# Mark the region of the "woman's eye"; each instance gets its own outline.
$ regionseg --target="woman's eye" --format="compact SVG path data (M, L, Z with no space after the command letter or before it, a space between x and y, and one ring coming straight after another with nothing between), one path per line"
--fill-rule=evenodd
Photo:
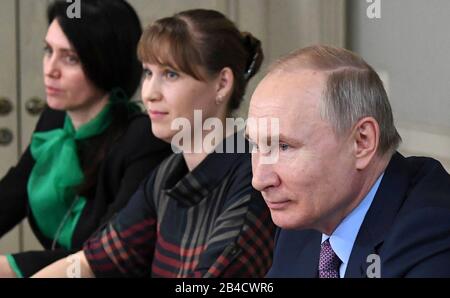
M65 58L66 61L70 64L77 64L79 61L78 57L77 57L73 55L67 55Z
M46 55L51 55L52 53L52 49L48 46L44 46L43 51L45 56Z
M152 72L147 68L143 68L143 73L145 77L148 77L152 75Z
M166 73L166 77L169 79L173 79L171 80L178 78L179 76L180 75L176 72L171 70L167 70Z

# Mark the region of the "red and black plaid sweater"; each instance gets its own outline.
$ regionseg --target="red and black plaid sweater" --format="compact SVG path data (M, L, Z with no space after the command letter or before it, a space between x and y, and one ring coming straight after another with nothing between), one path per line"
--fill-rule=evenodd
M84 252L95 275L101 277L129 276L134 277L263 277L271 266L272 258L274 227L268 210L259 192L251 187L251 168L250 155L246 153L214 153L210 155L190 173L181 154L174 154L164 161L160 166L141 186L129 203L107 227L85 243Z

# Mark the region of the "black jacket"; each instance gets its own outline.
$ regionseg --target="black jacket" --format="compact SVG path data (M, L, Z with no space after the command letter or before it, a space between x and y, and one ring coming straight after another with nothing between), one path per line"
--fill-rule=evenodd
M156 165L171 153L170 145L153 136L148 116L140 113L130 117L127 127L117 140L113 142L100 165L96 184L88 190L87 201L74 232L72 240L72 252L61 248L51 251L53 239L46 238L37 227L28 204L27 185L28 179L35 162L28 148L21 157L17 165L11 168L0 182L0 238L15 226L23 219L27 217L36 236L47 251L18 253L14 255L17 264L24 276L28 276L54 261L80 249L85 240L124 206L135 191L140 182L149 174ZM63 127L65 113L47 108L41 116L36 127L35 131L46 131ZM105 133L76 143L81 165L90 162Z

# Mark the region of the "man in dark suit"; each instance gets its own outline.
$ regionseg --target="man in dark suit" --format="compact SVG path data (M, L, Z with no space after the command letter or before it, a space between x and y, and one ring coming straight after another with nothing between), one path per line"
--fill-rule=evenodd
M273 264L267 277L450 277L450 177L438 161L428 158L406 158L396 152L401 139L395 128L391 109L383 84L374 70L362 58L344 49L322 46L312 46L294 52L278 60L254 92L249 109L249 119L278 119L278 126L274 124L269 134L264 126L258 127L259 121L248 121L247 136L257 147L252 156L254 187L262 192L275 223L280 227L277 232ZM267 162L267 155L276 156L271 162Z

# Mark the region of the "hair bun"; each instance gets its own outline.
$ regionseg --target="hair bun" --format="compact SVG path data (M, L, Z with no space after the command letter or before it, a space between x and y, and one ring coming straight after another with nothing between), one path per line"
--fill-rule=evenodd
M264 57L261 45L261 41L253 36L250 32L241 32L243 43L248 53L248 59L246 69L244 75L245 80L249 80L259 69L261 65L262 61Z

